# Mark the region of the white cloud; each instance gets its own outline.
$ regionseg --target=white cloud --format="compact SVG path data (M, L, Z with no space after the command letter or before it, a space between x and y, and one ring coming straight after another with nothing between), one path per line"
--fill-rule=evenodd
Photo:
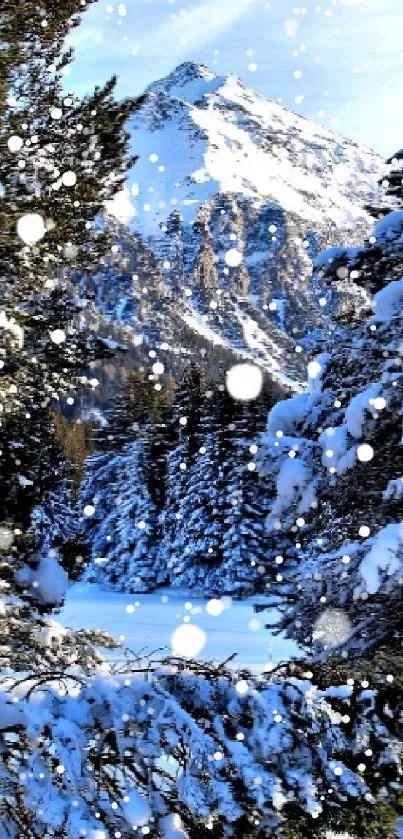
M243 0L206 0L208 1L192 8L184 14L178 15L175 19L166 21L153 31L148 33L146 39L140 41L142 55L152 56L160 58L161 54L169 43L170 57L173 61L191 49L203 47L213 41L216 37L242 18L251 9L251 4Z

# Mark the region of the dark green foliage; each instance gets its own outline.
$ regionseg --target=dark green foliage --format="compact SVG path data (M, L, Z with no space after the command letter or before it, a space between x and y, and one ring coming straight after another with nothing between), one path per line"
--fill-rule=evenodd
M4 503L2 516L27 532L32 508L39 503L44 492L52 492L66 476L66 468L48 409L60 395L75 391L80 384L80 377L91 361L106 354L101 342L87 335L80 326L80 309L74 301L68 275L69 266L83 269L97 263L109 244L100 227L94 234L90 231L106 199L111 199L121 186L131 160L127 157L128 138L123 125L134 104L131 100L119 105L113 98L115 78L83 99L63 93L62 71L71 60L72 54L64 49L63 41L70 28L78 23L83 4L72 0L63 5L46 2L40 8L32 0L9 3L5 0L1 7L0 34L4 47L0 60L3 91L0 101L0 178L4 192L0 200L0 287L3 324L0 329L2 420L2 469L0 486ZM17 232L17 222L27 214L36 214L42 218L46 232L37 243L24 244ZM23 144L17 152L7 145L11 136L18 136ZM61 178L65 172L74 172L75 185L65 186ZM56 329L63 338L58 344L51 338Z

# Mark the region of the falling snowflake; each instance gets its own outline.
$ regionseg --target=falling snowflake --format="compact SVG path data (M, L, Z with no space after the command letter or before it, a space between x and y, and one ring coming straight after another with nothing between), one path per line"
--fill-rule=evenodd
M207 640L206 636L203 630L194 625L185 624L187 625L182 625L175 630L171 638L171 644L173 652L187 658L192 658L198 655L204 647Z
M371 532L369 527L365 525L364 525L359 528L359 535L364 538L366 538L370 535L370 531Z
M54 343L58 345L62 344L66 339L66 333L61 329L57 329L50 332L50 337L53 343Z
M13 153L18 153L21 149L23 145L23 142L22 138L17 135L13 135L8 138L7 144L9 151Z
M342 610L336 609L328 609L320 615L314 625L313 638L320 641L325 647L336 647L346 642L351 632L351 624L349 618Z
M318 361L313 361L308 364L308 375L310 379L316 379L320 374L322 370L322 368Z
M67 187L72 187L76 185L77 179L76 174L72 171L67 171L62 175L61 179L63 185Z
M373 459L374 455L374 451L372 447L368 444L361 444L357 449L357 456L358 460L364 463L369 461Z
M241 264L243 259L242 255L239 250L235 248L231 248L226 252L225 257L225 261L229 267L237 267Z
M263 383L263 374L259 367L250 363L234 365L228 372L226 379L226 386L229 393L234 399L242 401L250 401L256 399L259 395L262 389Z
M206 604L206 609L207 613L213 616L217 616L220 615L224 608L221 600L217 599L212 599Z
M62 117L62 111L61 109L57 107L53 107L50 112L51 119L58 120Z
M29 213L20 217L17 223L17 234L26 245L33 245L42 239L46 233L46 228L42 216L37 213Z
M152 370L155 375L162 375L164 372L164 365L160 362L155 362L152 367Z
M284 23L284 28L285 32L288 37L292 37L295 36L299 28L299 26L298 22L294 19L287 19Z

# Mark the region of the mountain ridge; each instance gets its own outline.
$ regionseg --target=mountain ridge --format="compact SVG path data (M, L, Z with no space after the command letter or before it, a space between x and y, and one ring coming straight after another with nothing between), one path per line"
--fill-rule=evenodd
M304 335L318 329L332 330L333 300L319 282L311 282L313 261L319 251L331 245L357 243L368 233L372 221L364 206L377 202L384 161L373 151L297 115L248 88L235 76L221 77L196 62L185 62L163 79L152 83L146 90L143 103L129 121L133 150L140 158L129 174L126 187L107 209L115 230L117 250L90 280L94 302L103 316L128 327L134 341L161 353L161 346L183 329L193 334L184 349L190 355L198 355L201 339L208 355L220 344L234 357L249 357L286 385L299 389L305 382ZM107 296L98 290L109 277ZM117 277L126 277L124 293ZM168 368L174 361L166 358Z

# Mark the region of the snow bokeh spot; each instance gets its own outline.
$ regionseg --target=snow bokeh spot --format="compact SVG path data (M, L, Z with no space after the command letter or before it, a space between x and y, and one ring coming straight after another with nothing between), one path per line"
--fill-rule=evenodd
M72 187L76 185L77 179L76 174L72 171L67 171L62 175L61 180L63 185L67 187Z
M294 37L296 34L299 28L299 24L297 20L293 19L289 18L291 19L287 19L284 23L284 28L285 32L288 37Z
M339 609L328 609L319 616L314 625L313 635L313 639L321 642L324 646L329 648L336 647L346 642L351 631L351 623L346 613Z
M237 267L241 264L243 259L242 255L239 250L235 248L231 248L226 252L225 257L225 261L229 267Z
M368 462L372 460L374 456L374 451L372 447L368 444L363 444L357 447L357 459L364 463Z
M7 144L9 151L13 153L18 153L21 149L23 145L23 142L22 138L17 135L13 135L8 138Z
M59 345L63 343L66 339L66 335L63 329L57 329L50 332L50 337L53 343L57 345Z
M188 624L186 625L182 625L173 632L171 639L171 644L173 652L187 658L192 658L198 655L206 644L207 638L205 632L197 626Z
M359 534L362 538L366 538L370 535L370 531L371 532L369 527L365 525L362 525L359 529Z
M46 228L42 216L37 213L27 213L20 217L17 223L17 233L21 240L27 245L31 245L35 244L43 238L46 233Z
M226 386L229 393L234 399L242 401L250 401L257 398L262 390L263 382L263 375L261 370L255 365L248 363L235 365L228 371L226 379Z
M223 610L224 610L224 606L221 600L212 598L206 605L206 610L209 615L216 616L220 615Z
M245 696L248 692L249 690L249 686L247 681L245 680L239 680L236 684L235 688L237 693L241 696Z

